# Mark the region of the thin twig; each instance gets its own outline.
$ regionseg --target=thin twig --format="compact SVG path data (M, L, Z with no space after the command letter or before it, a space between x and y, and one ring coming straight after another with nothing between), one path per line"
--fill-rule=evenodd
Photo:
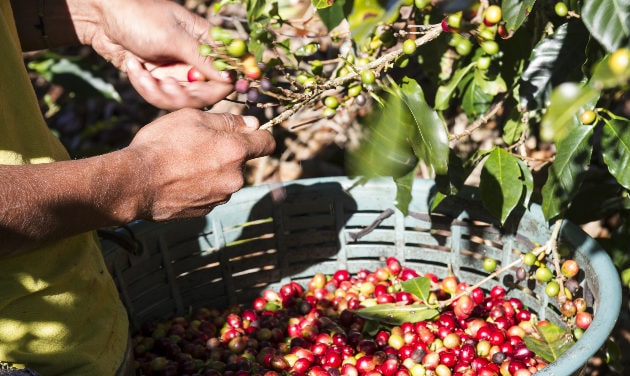
M381 222L389 217L394 214L394 209L388 208L379 215L373 222L373 223L358 232L350 233L349 236L355 241L375 230Z
M356 70L351 70L348 74L336 78L317 86L312 89L311 93L305 96L304 100L294 103L292 107L288 109L269 121L261 125L260 129L268 129L283 122L295 114L307 105L315 101L327 90L336 88L356 79L359 76L360 72ZM367 64L363 69L375 69L384 67L387 64L394 61L404 53L402 48L390 52ZM441 26L439 25L432 25L423 36L415 40L417 46L422 46L437 38L442 32Z
M503 108L504 100L505 102L505 97L499 101L494 104L488 111L474 122L473 121L472 125L462 132L458 134L451 136L451 140L459 140L462 138L469 136L476 130L488 122L489 122L496 113Z

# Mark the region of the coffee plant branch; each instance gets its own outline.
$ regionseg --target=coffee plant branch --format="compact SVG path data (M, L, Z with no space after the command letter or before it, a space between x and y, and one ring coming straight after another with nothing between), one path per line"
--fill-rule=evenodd
M276 125L280 124L295 114L307 105L319 99L324 92L341 86L359 77L360 72L356 70L352 70L347 74L336 78L314 88L312 92L306 96L304 100L297 102L290 108L280 114L269 121L261 125L260 129L269 129ZM401 47L384 55L366 65L364 69L374 69L381 70L390 63L394 61L404 53ZM418 47L426 44L435 39L443 32L440 24L436 24L427 29L425 34L414 42Z

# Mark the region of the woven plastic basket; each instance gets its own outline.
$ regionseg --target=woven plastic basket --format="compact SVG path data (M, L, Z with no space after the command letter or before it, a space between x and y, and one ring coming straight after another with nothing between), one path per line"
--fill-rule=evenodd
M316 273L332 274L336 269L348 269L352 274L362 269L373 270L383 265L383 257L396 256L403 264L422 272L432 272L443 278L450 267L461 280L473 283L487 276L482 267L483 257L493 257L504 265L548 240L551 232L537 206L524 213L514 229L500 231L474 198L475 190L467 194L474 199L450 198L440 204L436 213L429 215L430 200L435 190L433 181L418 180L414 183L410 214L405 216L397 210L373 229L354 241L356 233L370 227L383 211L394 208L395 186L391 180L378 180L356 186L356 181L344 178L329 178L297 181L280 186L263 186L244 189L204 218L161 224L138 222L117 231L117 239L128 239L129 246L121 246L120 242L104 241L104 256L129 313L133 329L145 321L183 314L199 307L224 307L237 303L249 304L265 288L276 288L290 280L305 282ZM584 271L582 287L592 293L594 320L581 339L558 359L536 375L562 376L579 373L588 359L599 349L613 329L621 304L621 289L618 274L606 252L591 238L571 223L565 223L561 231L561 242L577 251L575 258ZM536 297L514 289L509 293L519 298L541 318L562 324L552 299L548 299L540 287L535 287ZM512 273L489 284L485 287L510 282Z

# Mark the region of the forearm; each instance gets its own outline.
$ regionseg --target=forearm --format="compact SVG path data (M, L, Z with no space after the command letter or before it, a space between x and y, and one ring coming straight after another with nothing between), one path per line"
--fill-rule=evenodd
M139 212L137 196L142 193L142 187L134 183L142 180L136 178L137 173L126 166L131 166L128 153L121 151L93 158L44 164L12 166L0 165L0 246L0 256L6 255L30 249L47 242L102 227L122 224L131 221Z
M95 0L10 0L21 44L24 51L80 44L89 44L94 29L94 25L98 20L100 12L100 3Z

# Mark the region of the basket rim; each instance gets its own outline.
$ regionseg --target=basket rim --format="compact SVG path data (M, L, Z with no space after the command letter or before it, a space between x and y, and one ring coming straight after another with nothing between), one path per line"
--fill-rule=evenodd
M561 230L562 239L567 241L579 252L585 255L589 260L595 273L595 281L599 288L600 294L605 294L604 299L597 299L593 308L595 312L592 323L581 338L555 361L551 363L536 374L546 376L572 374L580 370L586 363L589 357L596 353L609 337L617 321L621 308L621 281L616 268L608 254L598 243L578 226L565 220ZM229 201L213 210L208 216L220 216L222 211L229 210L231 204L250 202L258 199L268 194L272 194L276 189L296 185L306 187L324 183L337 183L352 196L351 188L360 184L362 178L353 178L342 176L334 177L299 179L289 182L277 183L246 187L233 194ZM370 188L375 188L395 191L396 185L392 178L376 178L367 180L364 184ZM412 187L412 201L415 192L428 192L435 187L435 181L430 179L415 178ZM548 224L545 220L540 205L536 204L530 204L526 212L538 221L548 229ZM467 187L460 197L470 201L479 201L478 190L473 187ZM145 228L154 224L146 221L138 221L127 226L133 228ZM104 254L109 250L104 246Z

